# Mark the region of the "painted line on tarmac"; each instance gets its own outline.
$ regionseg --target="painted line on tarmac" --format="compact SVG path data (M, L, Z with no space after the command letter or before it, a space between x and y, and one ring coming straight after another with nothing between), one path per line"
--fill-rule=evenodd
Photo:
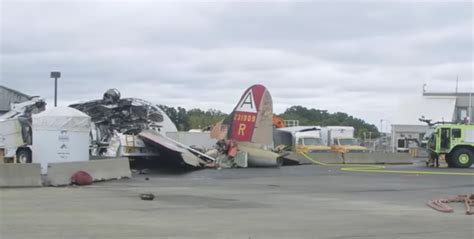
M385 173L408 174L432 175L438 175L461 176L474 176L474 173L452 172L427 171L411 170L388 170L385 166L377 165L355 164L348 165L346 164L331 164L325 163L315 160L302 151L300 154L315 164L319 165L324 166L343 167L339 169L342 171L355 172L379 173Z

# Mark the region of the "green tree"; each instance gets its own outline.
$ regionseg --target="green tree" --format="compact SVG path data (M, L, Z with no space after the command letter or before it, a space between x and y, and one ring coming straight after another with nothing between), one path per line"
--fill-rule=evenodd
M187 118L187 114L186 109L181 107L177 107L176 109L173 107L169 107L165 105L158 105L168 116L172 122L176 125L177 129L181 131L183 130L187 130L189 128Z
M379 132L375 125L371 124L342 112L330 113L325 110L319 110L313 108L309 109L303 106L292 106L286 109L285 112L279 115L281 118L289 120L299 120L300 124L301 125L338 126L353 126L355 129L355 137L362 138L364 137L364 132L366 133L366 137L372 136L372 138L376 138L380 136Z
M187 119L188 125L190 129L202 129L212 125L219 121L223 119L228 115L218 110L212 109L205 111L198 109L192 109L188 111Z

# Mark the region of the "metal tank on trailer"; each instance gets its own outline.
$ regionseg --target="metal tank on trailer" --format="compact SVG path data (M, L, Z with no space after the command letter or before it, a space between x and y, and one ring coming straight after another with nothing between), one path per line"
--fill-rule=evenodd
M33 162L41 164L42 174L47 174L48 163L59 162L89 161L89 138L91 123L90 117L86 114L78 110L68 107L55 107L48 109L41 113L32 116L33 142Z

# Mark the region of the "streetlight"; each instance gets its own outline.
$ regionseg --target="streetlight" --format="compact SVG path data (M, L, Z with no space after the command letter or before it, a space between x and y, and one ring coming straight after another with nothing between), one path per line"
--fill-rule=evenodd
M57 104L57 79L61 77L61 73L59 72L51 72L51 76L50 77L55 79L55 83L54 96L54 105L56 108Z

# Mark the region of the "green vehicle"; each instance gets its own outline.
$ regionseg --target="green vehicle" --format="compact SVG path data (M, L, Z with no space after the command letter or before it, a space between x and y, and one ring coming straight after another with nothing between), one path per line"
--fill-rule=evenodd
M438 162L439 158L444 158L449 167L454 168L469 168L473 164L474 158L474 125L449 124L437 125L428 141L427 146L430 153L430 160L426 163L432 162L439 166Z

